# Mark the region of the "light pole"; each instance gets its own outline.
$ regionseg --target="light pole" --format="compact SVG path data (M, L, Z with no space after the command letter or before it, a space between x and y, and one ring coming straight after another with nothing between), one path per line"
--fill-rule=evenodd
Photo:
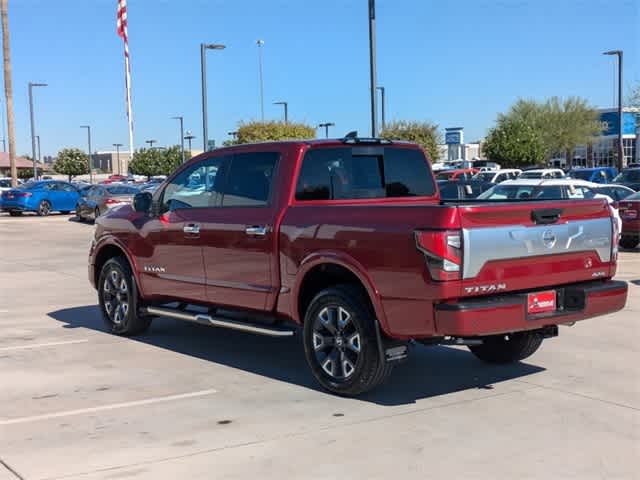
M225 45L217 44L207 44L203 43L200 45L201 55L201 77L202 99L203 135L203 149L206 153L208 142L208 130L207 107L207 93L206 70L206 50L221 50L225 48Z
M152 149L153 147L153 143L157 143L157 140L153 139L148 139L150 140L146 140L145 143L149 144L149 149Z
M622 86L623 64L623 50L613 50L602 53L605 55L616 55L618 58L618 130L618 158L617 167L619 171L623 168L624 164L623 133L623 122L622 99Z
M121 170L120 157L120 147L124 145L120 143L113 143L115 144L111 144L116 148L116 161L118 168L118 173L121 174L122 174Z
M288 102L284 101L277 101L279 102L274 102L274 105L283 105L284 109L284 122L285 124L288 123Z
M258 47L259 71L260 93L261 121L264 122L264 100L263 77L263 60L262 47L265 42L259 39L255 42Z
M87 130L88 152L88 163L89 167L90 183L93 183L93 179L92 168L93 167L92 162L91 138L91 130L89 125L83 125L79 127L82 128L86 128Z
M38 135L36 135L37 153L37 158L38 162L41 162L41 155L40 140L40 136Z
M36 155L36 149L35 126L34 115L33 100L33 96L32 91L34 87L45 87L48 85L44 83L38 83L28 82L28 91L30 111L31 141L32 139L32 152L33 164L34 180L37 180L38 176L37 174Z
M188 142L188 148L191 155L192 147L191 143L194 138L197 138L189 131L187 131L185 136L184 137Z
M327 123L321 123L317 126L320 128L324 128L325 130L325 138L329 138L329 132L328 134L329 127L335 126L335 124L330 122L325 122Z
M180 124L180 131L181 147L181 151L182 163L185 163L185 158L184 139L183 120L183 116L175 116L171 118L179 120Z
M383 86L378 86L377 89L380 90L381 94L381 129L384 130L386 125L385 116L385 87Z
M376 72L376 48L375 25L375 0L368 0L368 7L369 33L369 49L370 71L370 95L371 132L373 138L377 136L377 117Z

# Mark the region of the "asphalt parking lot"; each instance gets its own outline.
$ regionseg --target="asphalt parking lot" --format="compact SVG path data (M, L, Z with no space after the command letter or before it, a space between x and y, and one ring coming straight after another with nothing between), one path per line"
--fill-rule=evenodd
M462 348L416 347L409 361L396 369L389 383L363 399L341 399L319 391L307 369L300 340L267 338L164 319L157 320L145 335L131 339L111 336L103 331L94 293L87 280L86 257L93 226L75 222L68 216L10 218L2 213L0 227L0 480L69 478L106 479L366 478L555 479L637 479L640 465L640 327L640 250L621 253L618 278L631 282L628 306L624 311L565 328L523 364L487 367Z

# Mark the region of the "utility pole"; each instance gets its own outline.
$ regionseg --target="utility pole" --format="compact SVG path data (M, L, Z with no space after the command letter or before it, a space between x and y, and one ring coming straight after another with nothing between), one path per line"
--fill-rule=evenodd
M192 133L191 131L187 131L185 137L184 135L184 139L188 141L188 148L191 156L192 148L192 141L195 137L196 138Z
M325 123L321 123L317 126L320 128L324 128L325 130L325 138L329 139L329 127L335 126L335 124L331 122L327 122Z
M118 173L121 174L122 174L120 160L120 147L124 145L119 143L114 143L113 145L116 149L116 161L118 168Z
M385 87L383 86L378 86L377 89L380 90L381 94L381 129L384 130L386 126L385 113L385 109L386 105L385 100Z
M13 187L17 187L16 151L13 101L12 70L10 56L10 41L8 15L8 0L0 0L0 7L3 41L3 59L4 81L4 86L6 105L6 111L8 135L11 181Z
M91 137L91 129L89 125L83 125L79 127L82 128L86 128L87 130L88 152L88 162L89 172L90 182L92 185L93 181L93 176L92 169L93 171L92 158Z
M31 137L32 148L33 168L34 180L38 179L36 159L36 139L34 114L33 99L33 95L32 93L33 87L45 87L48 85L43 83L38 83L28 82L28 92L30 111L30 115Z
M40 136L38 135L36 135L37 153L37 158L38 162L41 162L41 155L40 140Z
M260 99L261 117L261 121L264 122L264 100L263 77L263 62L262 47L265 43L264 40L257 40L259 62L259 71L260 93Z
M185 158L184 139L183 118L182 116L176 116L171 118L179 120L180 124L180 129L181 149L181 157L182 163L185 163Z
M623 110L622 108L623 82L622 78L623 74L623 50L611 50L613 51L604 52L603 55L616 55L618 58L618 129L618 156L617 167L620 172L624 166L623 128Z
M282 105L284 108L284 123L287 124L288 122L288 102L284 101L280 101L278 102L274 102L274 105Z
M377 137L377 113L376 76L376 47L375 24L375 0L368 0L369 33L370 81L370 99L371 103L370 107L371 121L371 134L373 138Z
M201 61L201 86L203 127L203 151L208 151L208 119L207 96L207 79L206 56L206 52L208 49L215 50L221 50L225 48L225 45L217 44L207 44L203 43L200 45Z

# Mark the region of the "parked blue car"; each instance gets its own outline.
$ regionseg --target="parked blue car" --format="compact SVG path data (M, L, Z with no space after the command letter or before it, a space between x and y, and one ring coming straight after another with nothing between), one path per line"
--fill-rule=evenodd
M618 175L617 169L613 167L594 167L592 168L572 168L567 174L570 178L588 181L595 183L605 184L610 183Z
M35 212L40 216L46 216L55 210L65 214L74 211L76 205L79 197L78 189L68 182L52 180L46 180L44 181L35 181L29 182L17 188L8 190L3 192L0 198L0 210L9 212L11 216L18 216L25 212Z

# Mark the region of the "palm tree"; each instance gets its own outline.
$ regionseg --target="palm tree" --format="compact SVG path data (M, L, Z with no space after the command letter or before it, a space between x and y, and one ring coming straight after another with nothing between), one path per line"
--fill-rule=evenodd
M8 0L0 0L3 46L4 81L7 115L8 142L9 146L10 169L12 180L12 186L17 186L16 152L15 143L15 133L13 103L12 72L10 56L10 39L8 21Z

